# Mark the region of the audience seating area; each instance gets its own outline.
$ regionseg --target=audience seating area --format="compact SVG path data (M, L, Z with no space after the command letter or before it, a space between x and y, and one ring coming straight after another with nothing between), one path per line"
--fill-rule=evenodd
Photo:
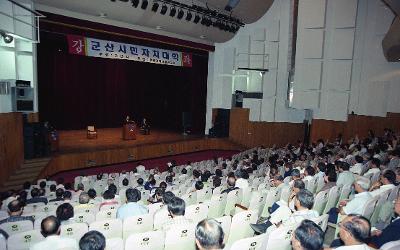
M41 220L51 215L56 216L57 207L67 201L74 207L74 217L61 223L61 236L74 239L78 242L87 231L94 230L101 232L106 238L106 249L111 250L147 249L186 250L195 249L195 230L197 223L207 218L215 218L221 225L225 234L225 249L237 250L254 249L283 250L292 248L291 243L292 233L300 223L282 225L274 229L268 229L265 234L256 235L250 225L271 216L271 208L274 204L289 203L293 192L293 177L291 173L295 168L300 171L306 189L315 195L312 210L318 211L319 217L312 219L325 233L325 244L329 244L337 236L338 224L328 222L330 210L341 207L340 202L344 200L352 200L355 194L353 184L335 185L323 191L326 182L326 173L318 165L332 163L335 167L339 179L342 172L337 161L344 162L351 166L355 164L354 159L357 154L364 157L360 174L353 174L355 181L361 178L368 180L371 187L377 183L389 166L391 160L388 153L396 150L395 146L371 153L380 143L377 138L370 138L370 145L354 139L347 144L340 141L330 145L320 141L312 146L290 145L280 148L269 148L257 147L236 154L230 159L217 158L178 166L171 166L170 171L160 172L155 169L145 169L139 166L136 171L120 173L103 173L100 180L97 176L76 176L73 187L71 199L41 203L28 204L24 207L23 216L32 216L34 221L24 220L0 224L0 228L8 234L8 240L0 236L0 249L15 250L29 249L34 244L44 239L41 230ZM168 181L165 191L170 191L185 201L185 217L193 222L192 224L175 226L166 231L162 230L163 225L172 219L162 202L152 203L148 201L154 194L155 188L147 191L143 185L138 184L139 179L147 180L152 176L156 181L156 188L169 176L173 176L172 183ZM382 229L389 225L393 216L393 201L399 197L399 185L371 196L365 204L360 204L363 216L370 220L372 227ZM147 207L148 214L129 217L123 220L116 218L118 208L126 202L125 190L129 187L134 187L142 193L140 203ZM55 192L50 192L50 185L65 186L53 180L42 179L26 190L30 199L30 190L40 187L40 182L46 182L45 197L49 200L56 198ZM100 205L103 201L102 194L112 182L117 187L116 204ZM235 189L229 192L222 192L228 188L227 179L231 172L236 173L237 185L239 178L248 183L247 187ZM93 188L98 196L90 200L87 207L79 206L79 194L85 192ZM193 175L195 171L202 173L209 171L212 175L205 181L203 189L196 189L194 183L200 179ZM371 158L380 159L379 172L373 173L367 172L371 167ZM6 201L12 201L6 196L0 214L0 220L8 218ZM220 186L213 184L215 169L220 169L222 173ZM380 249L400 249L400 242L392 241ZM399 164L392 168L399 179ZM312 166L316 173L307 173L307 166ZM284 177L282 183L276 185L277 176ZM126 178L129 182L128 187L122 184ZM240 170L245 170L248 175L240 175ZM338 222L344 217L339 214Z

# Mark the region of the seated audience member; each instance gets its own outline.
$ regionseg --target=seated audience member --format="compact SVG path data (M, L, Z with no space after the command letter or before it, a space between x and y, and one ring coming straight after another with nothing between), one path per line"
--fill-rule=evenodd
M126 188L129 186L129 180L126 178L125 177L122 181L122 185L125 189Z
M49 191L50 189L49 196L55 197L55 194L57 189L55 184L52 184L51 186L50 184Z
M338 213L343 215L356 214L361 214L364 206L368 200L372 197L368 191L370 183L369 179L364 178L360 178L354 182L354 187L355 195L352 200L343 200L339 202L339 208L332 208L329 212L329 217L328 221L335 224L338 218Z
M103 194L103 201L100 205L99 209L100 209L104 206L113 205L117 205L118 203L115 199L115 194L110 190L106 190Z
M0 199L1 200L3 200L2 203L1 209L4 210L6 210L8 206L8 205L10 202L15 200L18 199L18 195L17 192L11 191L7 191L9 192L6 192L1 196L5 197Z
M88 232L83 235L79 242L79 249L82 250L104 250L106 247L106 240L103 234L97 231L93 230Z
M44 188L40 188L39 191L39 197L43 197L47 199L45 196L46 196L46 192Z
M171 227L181 225L188 225L193 223L192 220L188 219L184 217L185 213L185 202L182 198L175 197L168 203L167 208L169 213L172 218L171 220L163 224L162 228L164 231L168 231Z
M291 172L290 179L291 177L291 181L289 183L290 186L293 186L294 181L300 179L301 179L301 175L300 170L296 169L293 169ZM282 178L282 182L283 180L285 178Z
M201 181L197 181L195 184L195 188L190 192L195 192L199 190L202 190L204 187L204 183Z
M337 176L336 172L335 171L331 171L324 177L324 181L325 183L321 190L319 192L328 190L333 187L336 186Z
M140 190L143 189L144 189L143 182L144 184L144 180L142 178L138 178L137 183L137 187L136 188Z
M162 182L159 184L159 188L163 189L165 191L167 187L168 186L166 182L162 181L164 182Z
M363 164L364 166L363 162L364 160L362 156L358 155L357 154L354 158L354 162L355 162L353 166L351 166L350 171L355 174L360 175L361 175L361 174L363 170Z
M206 219L199 222L196 227L195 234L195 240L197 249L202 250L219 250L224 248L224 233L222 228L219 222L214 219Z
M75 191L74 195L79 196L83 191L84 193L84 185L81 183L80 182L77 186L77 190Z
M289 177L292 176L293 166L292 167L292 163L289 159L284 165L285 171L283 178Z
M292 213L288 207L283 206L276 210L269 218L266 222L258 224L249 224L255 232L260 234L265 233L270 226L274 226L278 227L282 224L286 226L286 225L290 225L295 223L299 223L305 219L310 219L317 218L319 215L317 211L311 210L314 204L314 196L309 190L303 189L298 192L295 199L295 209L297 210Z
M400 150L398 147L397 149L390 151L388 156L389 160L389 162L387 168L391 170L395 170L396 168L400 167Z
M216 176L213 177L213 182L212 191L216 188L221 186L221 181L220 177Z
M109 184L107 189L113 193L115 197L118 197L117 192L117 188L115 184L111 183L112 184Z
M57 218L53 216L49 216L42 220L41 225L41 232L45 239L33 245L30 249L31 250L60 249L78 249L78 245L76 240L59 236L60 234L60 222Z
M380 180L373 184L372 185L370 189L370 192L372 196L376 196L384 192L385 191L393 189L395 186L394 184L396 180L396 176L394 172L391 170L385 170L381 176L380 175Z
M93 204L89 204L90 198L88 194L89 193L83 192L79 195L79 204L74 207L76 209L89 209L93 207L95 205Z
M308 220L303 220L293 233L291 241L293 250L321 250L323 247L324 237L324 233L320 227L312 221Z
M61 225L65 225L73 223L75 223L74 219L73 221L74 213L74 209L70 203L63 203L57 207L56 214L58 220L60 221Z
M163 211L167 211L168 210L168 206L167 206L172 200L175 196L171 191L167 191L165 192L164 193L162 199L163 206L158 210L156 211L154 216L156 216L156 214Z
M136 168L137 173L141 173L145 171L145 166L143 166L141 162L139 162Z
M96 190L92 189L89 189L87 193L92 203L96 198L97 196L97 194Z
M120 219L124 219L128 217L140 215L148 213L148 209L144 206L137 203L139 202L141 198L141 194L139 190L131 188L130 188L126 190L126 195L127 203L118 208L117 213L117 218Z
M154 175L150 175L147 182L145 183L144 188L146 190L150 190L150 191L154 188L156 184L156 180L154 179Z
M337 180L336 184L337 186L341 186L350 185L354 183L355 179L354 174L351 172L349 170L350 167L348 163L339 161L337 165L338 165L339 174Z
M223 177L223 173L221 169L216 169L215 172L215 176L221 178Z
M372 174L379 173L381 171L380 168L381 162L380 160L376 158L372 158L370 162L369 163L369 167L368 171L364 174L364 176Z
M71 202L72 197L72 193L69 191L65 191L63 195L63 201L66 202Z
M21 201L17 200L14 200L8 203L8 213L9 217L4 219L0 220L0 224L6 223L9 222L14 222L19 221L28 220L32 221L33 224L34 220L32 216L22 216L23 211L23 207Z
M234 176L229 176L231 177L228 177L227 181L227 185L228 185L227 189L223 190L221 193L221 194L226 193L228 193L234 190L238 189L239 188L235 186L236 180Z
M313 167L309 166L305 168L303 181L309 181L313 180L315 173L315 169Z
M293 188L290 195L289 196L288 200L286 201L281 200L277 202L272 205L269 211L271 215L274 211L275 211L281 206L287 206L293 211L295 210L294 201L294 199L299 191L305 189L305 184L302 180L298 179L293 182Z
M235 183L235 187L243 189L249 187L249 183L248 180L249 176L247 172L244 170L242 169L235 172L236 179L237 178Z
M58 190L57 188L55 192L56 198L51 200L49 201L51 202L57 201L61 201L65 200L63 198L64 190L62 188L58 188Z
M47 204L48 201L47 198L43 197L40 197L40 190L37 188L33 188L31 191L31 199L26 200L26 204L43 203Z
M339 239L332 242L331 247L340 246L333 249L340 250L352 250L350 249L359 250L368 250L372 249L366 244L370 235L371 226L369 220L364 217L360 215L350 214L342 221L338 224L339 228Z
M318 162L317 167L318 172L316 173L317 177L324 177L326 172L326 168L327 170L325 162Z
M381 231L380 230L376 230L372 232L372 236L370 240L370 243L374 246L378 248L381 248L381 246L388 242L400 240L400 197L396 197L398 198L395 200L394 209L396 218L385 228Z
M158 187L160 188L156 188L156 190L154 194L148 199L149 203L152 203L153 204L162 202L162 198L165 191L165 188Z

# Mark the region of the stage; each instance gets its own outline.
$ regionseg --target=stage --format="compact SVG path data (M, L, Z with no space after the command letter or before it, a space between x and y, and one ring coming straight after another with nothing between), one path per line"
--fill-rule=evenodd
M171 131L156 129L152 129L150 135L142 135L137 130L136 136L136 140L122 140L122 128L106 128L102 129L97 129L97 139L87 139L87 130L59 131L59 149L58 153L62 154L66 153L87 152L101 150L122 148L147 145L152 144L168 143L202 138L202 135L183 135L183 134Z

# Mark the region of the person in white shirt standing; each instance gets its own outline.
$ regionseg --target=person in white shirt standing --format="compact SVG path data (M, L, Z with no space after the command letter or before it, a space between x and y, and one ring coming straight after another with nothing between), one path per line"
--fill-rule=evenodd
M54 250L59 249L79 249L77 241L75 239L67 238L59 236L60 234L60 222L57 218L53 216L49 216L42 220L41 225L41 233L45 238L44 240L33 245L29 250L37 250L50 249Z

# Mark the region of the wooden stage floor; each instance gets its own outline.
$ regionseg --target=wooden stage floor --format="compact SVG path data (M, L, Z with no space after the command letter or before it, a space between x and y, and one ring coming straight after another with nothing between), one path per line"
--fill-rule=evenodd
M187 135L185 136L180 133L171 131L152 129L150 135L143 135L139 133L136 134L136 140L122 140L122 128L105 128L103 129L98 129L97 132L98 136L97 139L87 139L87 134L86 130L59 131L59 153L69 153L95 151L105 149L112 149L136 146L161 143L172 142L202 138L202 135Z

